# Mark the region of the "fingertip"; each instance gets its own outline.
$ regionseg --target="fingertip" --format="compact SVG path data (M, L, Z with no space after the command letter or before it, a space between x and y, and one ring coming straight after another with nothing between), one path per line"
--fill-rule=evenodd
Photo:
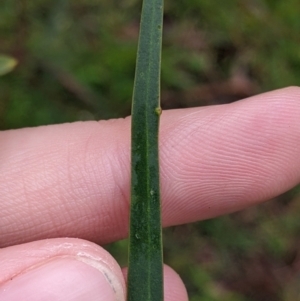
M0 300L28 300L32 301L49 300L58 300L83 301L88 300L125 301L125 285L121 270L113 258L102 248L92 243L77 239L51 239L5 248L0 251L0 263L2 267L0 281Z
M300 146L300 128L299 124L300 104L300 87L290 87L258 95L231 104L178 111L173 114L165 114L165 122L169 125L161 129L164 137L162 150L161 169L163 209L163 225L167 226L205 219L228 213L234 212L270 199L290 189L300 182L300 159L298 150Z
M164 284L165 300L168 301L188 301L188 296L187 291L183 282L179 274L170 267L166 265L164 267Z

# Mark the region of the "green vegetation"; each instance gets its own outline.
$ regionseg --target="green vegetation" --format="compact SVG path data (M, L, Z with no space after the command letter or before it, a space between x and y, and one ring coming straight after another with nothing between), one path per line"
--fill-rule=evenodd
M79 0L75 1L59 0L40 0L32 1L2 0L0 12L0 52L16 58L18 65L12 72L0 77L0 128L4 129L83 120L129 116L134 75L141 2L136 0L112 1ZM162 61L162 108L187 107L229 102L258 93L290 85L299 85L300 75L300 60L299 43L300 21L299 15L300 5L298 0L277 1L273 0L251 1L228 0L224 5L218 0L204 1L174 1L166 0ZM264 205L225 217L185 226L164 230L165 262L176 269L186 284L192 301L264 301L293 301L299 299L299 283L296 264L299 257L299 188ZM124 266L127 261L127 240L106 246Z
M163 0L143 0L137 56L132 105L131 138L131 194L130 217L129 250L128 282L127 301L163 301L163 266L161 213L158 140L159 133L160 105L160 82L163 15Z
M109 1L80 0L76 1L61 0L53 1L47 0L31 1L3 0L1 4L0 17L0 53L10 54L19 61L18 68L13 72L1 78L0 87L2 108L0 112L1 129L80 120L118 117L130 114L131 95L133 83L141 1L129 0L119 2ZM192 106L231 101L256 93L289 85L299 84L300 70L298 45L300 25L298 14L299 4L297 0L256 2L231 0L222 5L217 0L207 1L171 1L167 0L165 4L165 22L162 70L162 107L167 108ZM235 79L238 74L242 76L242 84L236 87ZM213 90L212 85L219 87Z

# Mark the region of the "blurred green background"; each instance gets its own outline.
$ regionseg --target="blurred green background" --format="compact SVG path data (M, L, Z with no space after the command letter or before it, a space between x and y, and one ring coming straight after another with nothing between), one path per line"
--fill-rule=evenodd
M130 111L141 1L133 0L116 1L112 0L55 0L0 0L0 54L12 55L19 63L14 71L0 78L0 129L7 129L83 120L94 120L128 116ZM291 85L300 85L300 51L299 47L300 19L300 0L243 0L229 0L225 1L209 0L172 1L166 0L162 68L162 109L180 108L232 102L258 93ZM198 223L170 228L164 231L165 262L175 268L185 282L191 300L212 301L291 301L300 300L300 191L299 187L263 205L227 216ZM127 240L105 246L123 266L127 264Z

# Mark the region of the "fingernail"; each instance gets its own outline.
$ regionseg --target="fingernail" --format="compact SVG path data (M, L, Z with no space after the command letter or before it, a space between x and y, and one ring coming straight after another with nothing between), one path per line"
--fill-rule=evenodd
M94 301L121 301L125 300L121 293L116 291L116 286L114 286L114 280L112 275L108 275L107 267L103 266L103 269L99 268L99 261L96 265L91 264L71 258L57 258L30 269L25 272L18 275L7 282L0 286L0 300L3 301L63 301Z

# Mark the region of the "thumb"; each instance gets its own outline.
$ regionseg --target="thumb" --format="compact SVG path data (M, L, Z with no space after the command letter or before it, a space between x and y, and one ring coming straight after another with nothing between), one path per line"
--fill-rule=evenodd
M92 243L77 239L51 239L10 247L0 250L0 300L5 301L15 301L20 300L27 301L46 301L50 300L79 301L93 300L102 301L125 301L125 285L123 276L121 270L113 258L102 248Z

